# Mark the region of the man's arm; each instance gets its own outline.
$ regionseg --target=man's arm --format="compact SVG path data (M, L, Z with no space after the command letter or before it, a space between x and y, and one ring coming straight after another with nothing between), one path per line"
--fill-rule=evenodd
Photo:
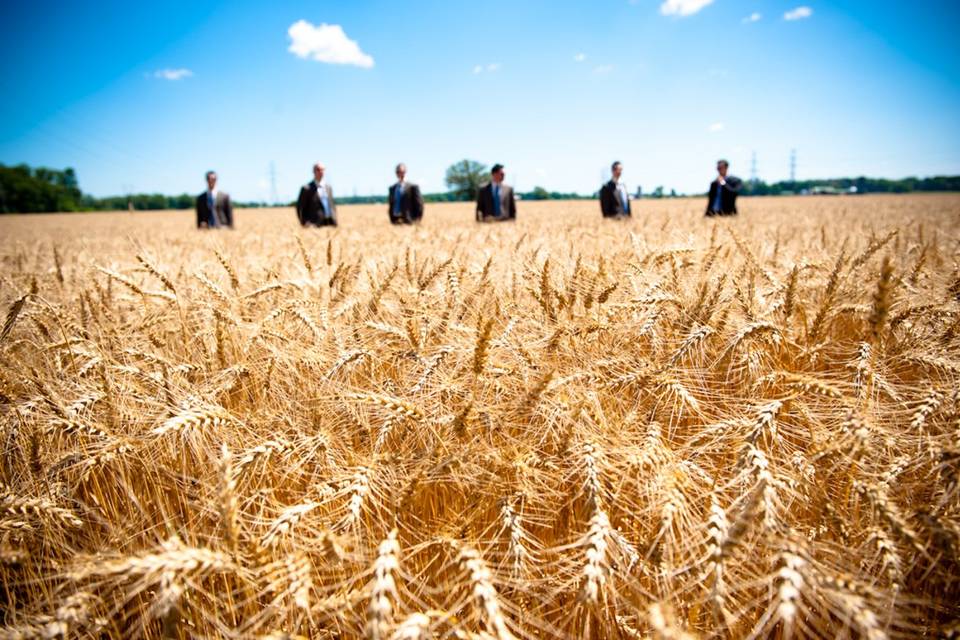
M334 227L337 225L337 215L336 204L332 188L332 187L327 186L328 195L328 199L330 206L330 218Z
M601 187L600 194L600 204L602 215L605 216L613 215L615 213L613 204L611 201L611 195L609 187L609 184L605 184Z
M233 227L233 216L232 203L229 194L224 194L224 211L226 218L226 223L228 227Z
M511 187L509 191L509 217L515 220L517 211L516 207L515 194L514 189Z
M196 228L202 228L206 223L203 213L203 204L205 204L205 200L203 195L197 197L196 202Z
M475 214L475 218L477 222L481 222L485 215L485 211L483 211L483 195L484 191L483 188L478 189L477 197Z
M418 185L412 185L412 195L414 207L415 217L418 220L422 218L424 210L424 203L422 195Z
M734 193L734 194L738 193L741 189L743 184L741 180L736 177L732 176L726 179L725 188Z
M296 207L296 212L299 223L303 226L305 222L305 201L306 189L302 187L299 194Z
M712 209L714 198L715 200L716 193L715 189L720 185L715 181L711 183L711 184L708 190L708 199L705 213L709 214Z
M388 187L388 216L390 221L394 223L394 217L393 213L394 207L394 201L396 186L395 185Z

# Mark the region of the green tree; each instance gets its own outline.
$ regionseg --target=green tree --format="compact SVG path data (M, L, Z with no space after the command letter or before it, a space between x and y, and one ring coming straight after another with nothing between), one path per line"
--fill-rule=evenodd
M464 159L448 167L445 177L446 186L461 200L475 200L480 187L488 178L487 167L480 162Z
M546 200L551 198L551 194L544 188L537 185L530 194L525 194L524 197L525 199L534 200Z

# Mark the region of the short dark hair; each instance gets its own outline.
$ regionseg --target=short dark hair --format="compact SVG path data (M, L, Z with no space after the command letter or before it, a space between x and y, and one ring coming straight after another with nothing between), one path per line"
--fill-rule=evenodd
M210 176L211 175L217 175L215 170L209 170L205 173L205 177L207 180Z
M721 159L716 163L719 165L721 164L725 166L725 167L729 167L729 162L725 159Z
M623 164L619 161L614 161L611 165L611 171L615 169L617 166Z
M491 174L495 173L503 169L505 167L501 164L497 163L496 165L495 163L491 169Z

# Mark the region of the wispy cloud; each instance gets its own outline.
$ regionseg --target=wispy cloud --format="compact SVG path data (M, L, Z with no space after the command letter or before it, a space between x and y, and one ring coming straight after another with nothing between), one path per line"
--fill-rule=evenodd
M708 128L708 132L715 133L723 131L725 127L724 123L720 122L714 122Z
M813 14L813 10L808 6L799 6L787 12L783 16L785 20L791 21L809 18Z
M663 15L669 15L688 16L696 13L713 2L713 0L664 0L660 6L660 13Z
M603 65L599 65L594 68L593 72L597 74L603 75L611 73L614 69L614 65L610 64Z
M473 67L473 74L480 74L485 72L490 73L496 72L500 69L501 65L498 63L488 63L490 64L482 65L478 64Z
M178 68L176 69L161 69L154 72L152 77L172 81L177 81L194 75L191 70L184 68Z
M754 23L760 21L762 17L761 13L757 12L753 12L748 16L742 19L742 23Z
M583 53L577 53L574 57L574 61L580 63L578 62L582 62L586 60L586 55Z
M332 64L353 65L365 68L374 67L374 59L360 49L358 43L347 36L341 26L322 23L316 26L305 20L299 20L289 27L288 32L291 42L288 51L301 58Z

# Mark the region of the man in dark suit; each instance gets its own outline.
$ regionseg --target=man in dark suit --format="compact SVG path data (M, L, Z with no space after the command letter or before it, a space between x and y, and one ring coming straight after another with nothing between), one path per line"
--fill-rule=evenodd
M389 220L393 224L407 224L418 223L422 218L424 205L419 186L405 181L406 167L402 162L396 168L397 182L389 188L388 205Z
M228 194L220 191L216 188L217 174L213 171L206 172L207 190L199 195L196 200L197 228L233 228L232 204Z
M481 187L478 192L475 217L477 222L492 222L512 220L516 220L516 206L513 188L503 183L505 175L503 164L495 164L491 170L491 182Z
M600 189L600 204L603 217L611 218L631 217L630 199L626 186L621 180L622 164L618 161L612 164L611 168L612 178Z
M707 201L706 216L721 215L737 215L736 202L737 196L742 186L742 181L734 176L728 176L728 161L720 159L717 164L718 177L711 183Z
M314 180L302 187L298 199L296 209L298 220L302 226L337 226L336 207L332 189L324 180L325 166L318 162L313 166Z

